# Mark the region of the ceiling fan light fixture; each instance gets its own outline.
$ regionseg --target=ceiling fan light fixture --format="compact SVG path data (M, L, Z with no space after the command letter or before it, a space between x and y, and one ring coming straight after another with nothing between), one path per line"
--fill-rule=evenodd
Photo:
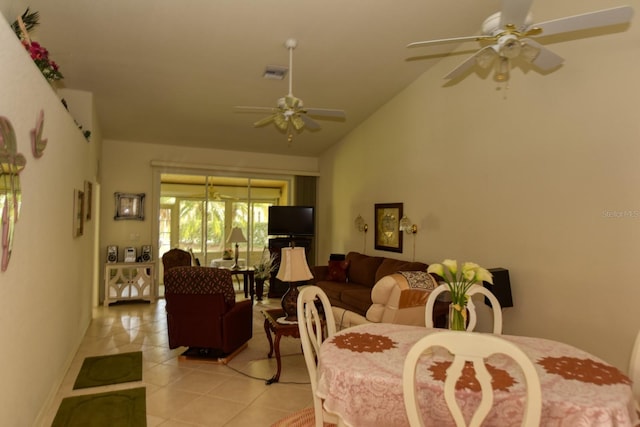
M540 49L537 48L530 45L526 43L522 43L521 55L525 61L531 63L537 58L540 53Z
M477 65L484 69L489 68L494 61L497 55L496 51L493 49L486 49L476 56L476 61Z
M274 122L277 127L282 130L286 130L288 127L288 122L287 118L284 115L278 114L274 117Z
M508 58L513 59L519 56L521 51L521 44L517 36L512 34L508 34L499 38L498 41L499 51L500 55Z
M496 71L494 75L494 80L498 82L504 82L509 80L510 74L510 63L509 58L503 57L501 56L497 64Z
M300 131L304 126L304 122L300 116L299 115L295 115L291 117L291 122L296 131Z

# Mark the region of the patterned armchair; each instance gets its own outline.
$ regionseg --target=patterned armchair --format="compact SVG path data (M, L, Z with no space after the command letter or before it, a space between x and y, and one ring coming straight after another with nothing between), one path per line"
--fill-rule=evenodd
M164 281L169 343L171 349L181 346L185 346L200 350L207 350L219 357L232 353L248 341L252 336L252 300L236 302L231 273L227 270L207 267L193 267L174 267L164 272Z
M190 253L186 251L182 250L178 248L173 248L165 253L162 257L163 268L165 272L175 267L180 266L190 266L192 263L192 258Z

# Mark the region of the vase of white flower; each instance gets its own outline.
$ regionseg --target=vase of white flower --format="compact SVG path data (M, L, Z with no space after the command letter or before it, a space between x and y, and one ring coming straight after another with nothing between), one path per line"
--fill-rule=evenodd
M446 259L440 264L433 264L428 267L427 272L439 275L447 285L451 294L451 303L449 309L449 329L456 330L465 330L467 322L467 305L469 296L466 294L470 287L476 283L483 282L493 283L491 273L477 264L470 262L465 262L459 270L456 260Z

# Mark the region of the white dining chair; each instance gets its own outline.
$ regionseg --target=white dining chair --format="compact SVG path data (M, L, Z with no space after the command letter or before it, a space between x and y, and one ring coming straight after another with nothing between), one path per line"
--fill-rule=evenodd
M526 405L521 426L527 427L538 427L541 415L541 390L540 381L534 365L527 355L516 345L496 335L461 331L443 331L430 334L418 341L410 350L404 362L403 375L403 396L410 427L420 427L425 426L420 413L418 397L415 390L418 361L425 351L433 347L443 347L453 355L453 362L447 370L444 385L444 398L457 427L467 426L460 407L455 396L455 388L466 362L472 362L477 380L480 384L482 396L479 404L468 425L470 427L479 427L492 408L494 395L491 384L492 378L485 365L484 359L495 353L505 354L514 360L522 369L526 384Z
M310 379L314 405L315 427L323 427L324 423L332 423L340 426L344 425L341 419L335 414L330 413L324 410L322 400L316 395L317 385L317 364L319 360L319 352L323 339L332 337L336 332L336 325L329 299L322 289L316 286L310 285L300 289L297 301L297 311L298 325L305 361ZM317 299L321 303L324 315L320 314L316 305Z
M640 413L640 330L635 339L634 346L633 344L629 365L628 374L632 382L632 391L635 403L636 412Z
M480 285L474 283L467 292L469 296L467 307L469 315L469 321L466 330L471 332L475 329L477 322L477 315L474 303L471 297L476 294L481 294L488 298L491 304L493 315L493 334L502 334L502 309L498 300L492 292ZM449 292L449 287L445 283L436 288L429 294L425 308L425 326L428 328L434 328L433 317L433 311L436 300L439 295L445 292Z

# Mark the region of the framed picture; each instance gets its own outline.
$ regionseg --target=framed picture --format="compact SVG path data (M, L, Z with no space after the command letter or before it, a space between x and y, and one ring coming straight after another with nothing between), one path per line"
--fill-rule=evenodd
M375 204L375 249L396 252L402 252L403 235L399 230L399 222L403 214L403 203L387 203L385 204Z
M115 213L114 220L144 220L144 202L145 194L143 193L136 194L115 192Z
M75 189L74 192L73 222L73 236L78 237L83 235L84 217L84 192L80 190Z
M85 217L86 221L87 221L91 220L92 216L92 182L88 181L85 181L84 188L84 195L85 199L84 203L85 209Z

